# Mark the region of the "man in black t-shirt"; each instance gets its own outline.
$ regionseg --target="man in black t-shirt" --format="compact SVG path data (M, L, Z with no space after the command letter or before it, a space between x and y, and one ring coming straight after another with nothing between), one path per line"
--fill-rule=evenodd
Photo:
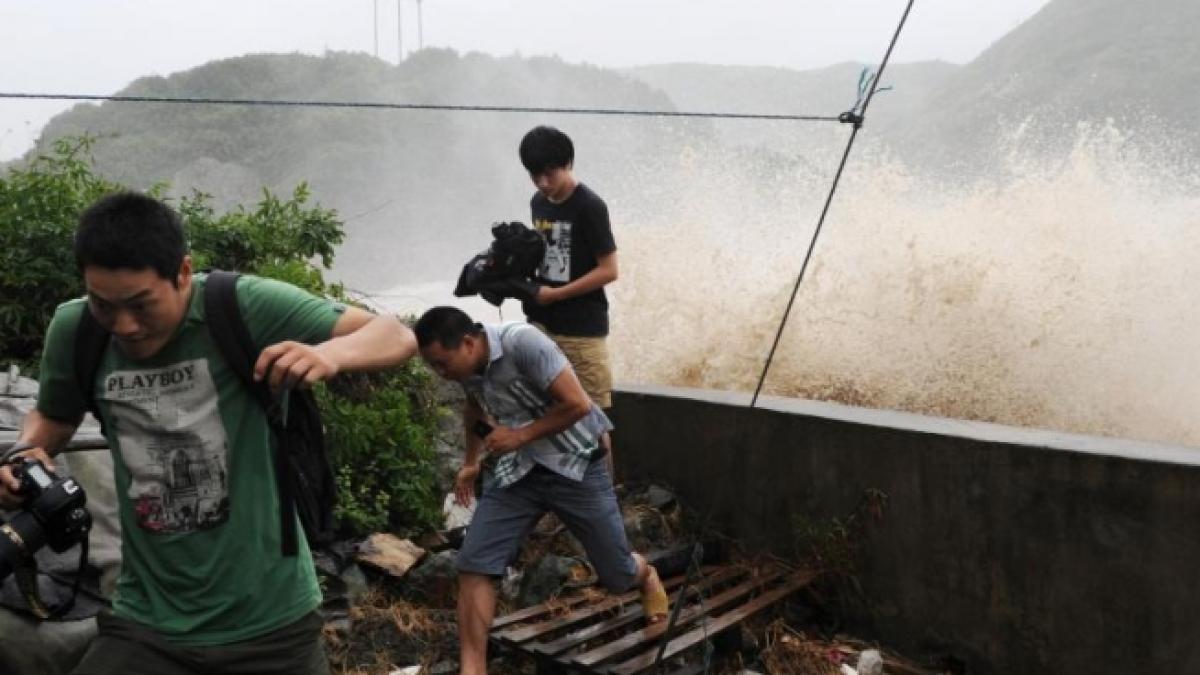
M587 394L602 410L611 408L612 376L606 341L609 330L608 302L604 287L618 278L617 253L605 202L573 175L574 148L570 137L554 127L540 126L528 132L520 142L519 156L537 189L531 200L532 225L547 241L546 253L535 279L540 286L535 297L523 303L527 319L544 330L567 356ZM611 449L606 434L605 447Z

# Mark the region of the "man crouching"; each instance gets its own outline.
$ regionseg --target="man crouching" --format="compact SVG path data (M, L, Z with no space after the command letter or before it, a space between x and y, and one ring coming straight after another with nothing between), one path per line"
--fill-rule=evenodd
M667 614L667 597L655 569L638 553L631 553L599 440L613 425L585 393L566 358L554 343L535 327L520 322L482 326L454 307L436 307L423 314L414 328L422 357L440 377L461 383L466 395L463 418L466 433L466 457L456 479L456 499L469 506L480 470L481 450L498 456L495 486L482 494L458 557L460 593L458 607L462 675L486 674L487 635L494 615L496 596L494 582L516 558L526 537L544 513L553 511L582 544L603 585L614 594L639 586L647 621L660 622Z

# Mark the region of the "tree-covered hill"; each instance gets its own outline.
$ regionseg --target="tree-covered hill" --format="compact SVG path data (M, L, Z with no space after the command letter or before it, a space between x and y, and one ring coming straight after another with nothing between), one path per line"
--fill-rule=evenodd
M458 265L488 241L487 227L495 220L527 219L531 187L515 153L521 134L536 124L551 123L570 131L579 148L577 165L588 181L621 193L659 165L677 158L686 138L706 134L705 125L670 123L658 119L455 111L352 109L110 102L99 105L81 105L55 118L43 131L42 146L62 136L86 133L102 136L95 150L98 171L112 179L137 187L168 178L176 191L199 189L213 194L219 204L252 200L263 186L280 189L306 180L326 206L336 207L347 220L347 240L339 257L339 274L354 286L378 290L400 282L443 276L450 261ZM143 77L119 93L127 95L279 100L356 101L493 106L672 109L671 101L661 92L622 73L545 58L497 57L425 49L397 66L363 55L254 55L218 61L166 77Z
M1192 84L1200 70L1200 3L1195 0L1052 0L1039 12L991 46L972 62L948 76L906 124L903 147L909 155L920 156L928 164L986 169L993 159L1018 147L1053 156L1060 155L1077 141L1079 124L1108 125L1141 144L1164 152L1164 159L1185 159L1200 150L1200 119L1193 112L1200 104L1200 91Z

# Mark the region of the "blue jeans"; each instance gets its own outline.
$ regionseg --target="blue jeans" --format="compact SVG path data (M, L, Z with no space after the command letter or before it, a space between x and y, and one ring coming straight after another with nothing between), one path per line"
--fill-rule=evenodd
M630 590L636 576L637 567L629 548L622 517L605 463L602 459L591 462L581 481L571 480L539 465L511 486L486 490L480 499L457 559L458 571L500 577L516 558L524 541L538 521L547 512L554 512L568 529L581 543L602 584L612 593Z

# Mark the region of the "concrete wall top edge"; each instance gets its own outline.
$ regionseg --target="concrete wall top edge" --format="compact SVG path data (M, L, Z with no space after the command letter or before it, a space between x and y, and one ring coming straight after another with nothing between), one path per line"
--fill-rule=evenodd
M1144 461L1160 462L1200 467L1200 448L1154 443L1136 440L1104 437L924 415L900 411L864 408L822 401L765 396L760 396L757 407L761 409L836 420L871 426L894 428L937 435L961 437L981 441L1076 452ZM614 388L618 391L631 394L693 400L723 405L748 407L752 398L751 393L666 386L621 383Z

